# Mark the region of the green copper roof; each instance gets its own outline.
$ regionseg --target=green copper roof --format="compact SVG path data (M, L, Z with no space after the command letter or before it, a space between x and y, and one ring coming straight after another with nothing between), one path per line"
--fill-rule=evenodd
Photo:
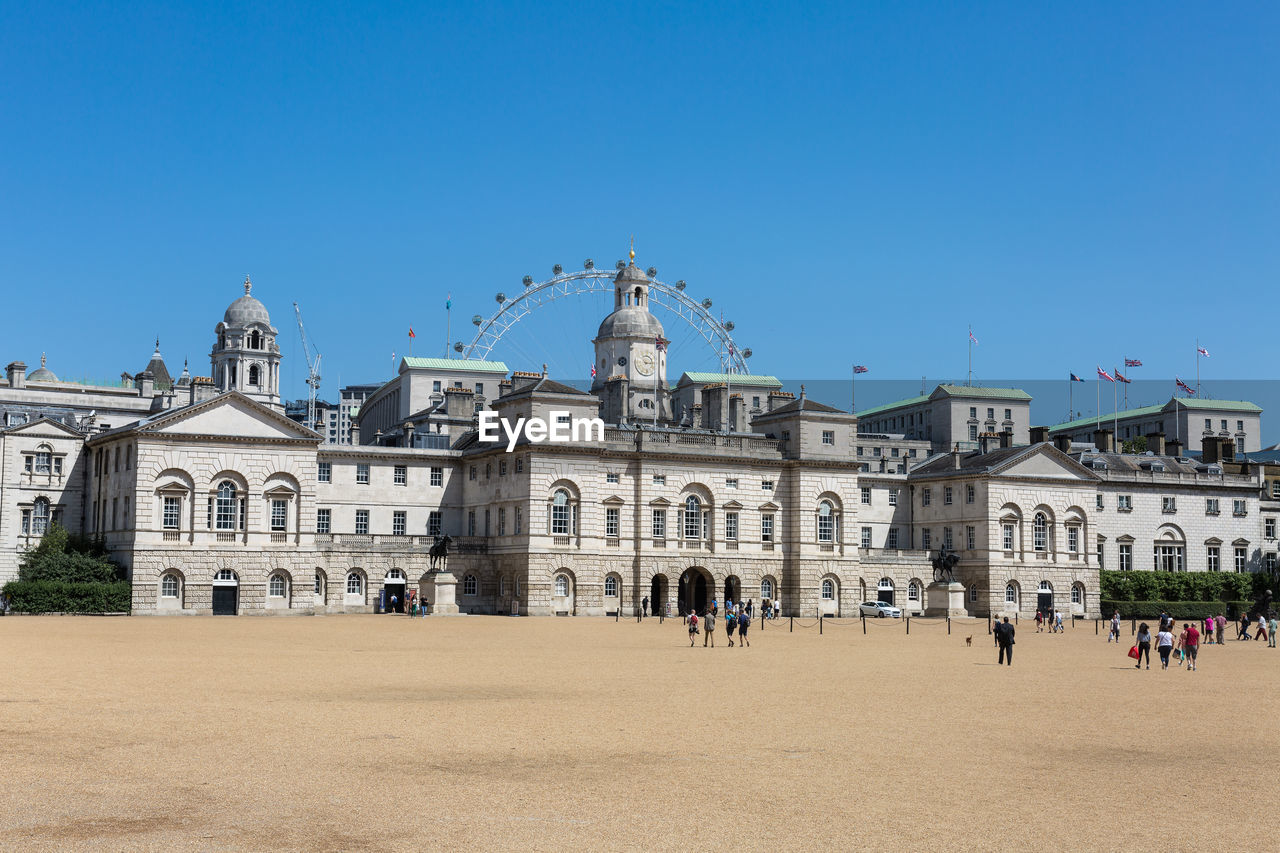
M1101 422L1104 429L1117 418L1144 417L1160 413L1164 408L1161 404L1120 411L1113 415L1102 413ZM1050 427L1051 432L1070 430L1075 430L1086 427L1095 427L1099 422L1099 417L1095 415L1066 422Z
M1178 406L1194 410L1212 410L1233 411L1255 413L1262 413L1262 408L1253 403L1246 401L1240 401L1205 399L1176 398Z
M477 372L508 373L508 367L504 362L475 359L456 359L421 357L406 357L402 360L407 367L417 369L427 369L443 371L458 371Z
M682 376L687 376L692 382L705 384L712 383L728 383L732 385L781 388L782 384L780 380L773 376L766 375L732 374L709 372L685 372Z
M1261 413L1262 409L1254 403L1243 401L1179 398L1173 398L1169 403L1124 410L1112 415L1102 413L1101 420L1103 427L1117 419L1141 418L1165 412L1174 413L1177 408L1200 411L1228 411L1250 413ZM1050 428L1051 432L1075 430L1097 424L1099 419L1096 415L1058 424Z
M961 397L993 399L1032 400L1031 396L1026 392L1020 389L1004 388L994 388L945 384L940 384L935 391L942 391L950 396Z
M859 418L876 415L889 410L907 406L916 405L927 402L930 398L926 395L904 399L863 410L855 414Z

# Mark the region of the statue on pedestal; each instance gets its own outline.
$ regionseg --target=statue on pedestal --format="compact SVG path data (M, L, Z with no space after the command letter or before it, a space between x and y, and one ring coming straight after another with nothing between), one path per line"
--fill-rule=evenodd
M938 556L931 561L934 572L934 582L940 582L951 583L955 581L953 568L959 563L958 555L949 552L945 545L940 551Z
M448 534L441 536L436 536L434 542L429 551L430 563L430 570L435 571L443 571L448 557L451 538Z

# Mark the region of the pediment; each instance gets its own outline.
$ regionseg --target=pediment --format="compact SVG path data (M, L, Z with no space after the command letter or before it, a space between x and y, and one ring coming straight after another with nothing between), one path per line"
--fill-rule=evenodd
M723 508L727 510L736 510L742 508L742 504L735 500L729 500L722 505Z
M670 506L671 502L665 498L659 497L649 502L649 506Z
M625 503L623 499L616 495L611 495L600 502L607 505L621 505Z
M13 436L22 436L60 438L84 438L85 434L61 422L46 417L42 417L24 424L16 425L5 429L3 433Z
M139 432L152 435L223 436L227 437L272 440L321 440L318 434L245 396L234 391L208 401L174 411L150 420L139 427Z
M778 511L781 507L772 501L768 501L757 507L761 511Z
M1074 460L1059 451L1049 452L1043 448L1038 451L1022 455L995 469L990 473L1003 477L1041 479L1054 479L1080 481L1096 481L1098 476Z

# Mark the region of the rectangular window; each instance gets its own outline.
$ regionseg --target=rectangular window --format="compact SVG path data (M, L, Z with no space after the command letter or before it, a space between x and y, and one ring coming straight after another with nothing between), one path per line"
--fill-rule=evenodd
M1176 498L1171 496L1162 496L1162 513L1176 513Z
M331 483L331 462L318 462L318 481L322 483Z
M858 445L856 449L856 455L861 458L864 454L864 450L863 446Z
M1119 546L1119 570L1126 571L1132 569L1132 545L1128 543L1121 543Z
M969 412L969 417L976 419L977 417L977 407L970 407Z
M894 447L891 450L891 457L896 458L900 457L900 448Z
M1247 502L1242 499L1235 499L1233 502L1233 515L1238 517L1247 515Z
M427 533L434 537L440 536L442 532L442 513L439 511L431 511L428 516Z
M834 431L829 431L824 430L821 435L822 445L834 445Z
M606 538L619 538L619 523L620 513L618 507L606 507L605 532Z
M1264 537L1268 539L1276 539L1276 518L1265 518L1264 523Z
M974 550L976 546L976 533L975 526L971 525L966 525L966 548L969 550Z
M772 492L775 488L775 484L773 480L762 480L761 485L762 491Z
M355 533L359 535L367 535L369 532L369 510L365 509L357 509L355 513Z
M1221 572L1220 549L1218 546L1209 546L1207 549L1207 570L1210 572Z
M433 393L440 393L442 390L442 384L440 380L434 380L432 384L432 389Z
M944 526L943 531L943 548L947 550L953 550L953 534L951 526Z
M1117 498L1117 510L1121 512L1128 512L1132 510L1132 496L1128 495L1119 495Z
M433 487L439 487L443 486L443 467L432 467L430 470L430 485Z
M500 507L498 510L498 521L497 536L506 536L506 513L505 508Z
M366 463L358 463L356 470L356 484L369 484L369 465Z
M1242 573L1247 571L1247 549L1244 547L1234 547L1234 564L1236 573Z
M976 490L974 484L966 484L966 503L971 504L975 503Z
M652 537L655 539L664 539L666 528L666 509L652 509Z
M490 536L491 528L491 510L487 507L484 511L484 522L483 535L486 537Z
M953 501L953 490L951 486L944 486L944 505L952 505Z
M727 478L725 482L725 487L728 489L737 489L739 486L739 480L736 478Z
M518 457L515 461L515 473L518 474L522 473L523 469L523 457Z
M316 532L319 534L329 534L331 531L331 510L327 508L321 508L317 510Z
M861 503L864 505L872 505L872 489L869 487L861 487Z
M872 528L868 526L861 527L860 548L867 549L871 548L872 540Z
M657 474L652 475L652 484L658 486L666 486L666 479L665 475Z
M467 533L468 536L476 536L476 515L475 510L468 510Z
M1006 551L1014 551L1014 538L1015 528L1013 524L1003 524L1003 549Z
M701 538L703 527L701 516L701 512L685 510L683 513L684 518L683 531L684 538L688 540L695 540Z
M619 484L619 474L615 472L606 472L606 484Z
M725 539L731 541L736 541L739 537L739 513L735 511L731 512L726 512L725 519Z
M163 529L168 530L175 530L179 529L180 523L180 514L181 498L174 496L165 496L163 499Z
M921 498L921 502L922 506L931 506L931 488L926 487L922 489Z
M483 383L477 382L474 387L474 394L483 396Z
M1096 494L1096 509L1101 510L1105 508L1104 501L1104 496L1101 494Z
M897 527L891 527L888 532L887 543L887 548L890 550L897 550L899 547L899 532Z
M1010 408L1004 408L1004 420L1009 421L1007 420L1012 420L1012 412Z
M1264 556L1264 570L1274 575L1277 567L1277 556L1276 552L1267 552Z
M1069 553L1077 553L1079 550L1079 528L1075 526L1067 526L1067 549Z
M1096 554L1097 564L1099 568L1105 568L1104 559L1104 542L1099 538L1096 545Z
M882 457L882 447L874 447L873 450L873 457Z
M1205 512L1206 515L1219 515L1219 499L1215 498L1207 498Z
M499 477L505 477L507 473L507 462L504 458L499 461Z
M761 542L770 543L774 541L774 518L773 514L765 514L761 516Z
M398 465L394 467L393 476L393 484L401 486L407 485L407 466L403 465Z
M889 506L897 506L898 494L898 489L892 489L888 491L888 499Z
M520 535L522 530L522 508L517 506L514 510L513 527L513 531L515 535Z
M987 407L987 420L994 420L995 414L994 416L994 411L995 411L993 407Z
M817 519L817 538L820 543L832 543L834 535L834 515L830 512L819 512Z
M398 536L402 536L406 535L407 529L407 516L406 511L393 511L393 517L392 534Z
M977 425L970 424L968 428L969 438L970 441L977 441L977 434L978 430Z
M1237 420L1236 425L1236 432L1244 432L1244 424L1243 420Z
M469 468L469 481L475 481L477 477L477 466L471 465Z
M921 547L925 550L930 550L932 543L932 533L930 528L922 528L921 535Z
M283 499L276 498L271 500L270 528L272 532L284 532L287 528L287 519L288 501Z

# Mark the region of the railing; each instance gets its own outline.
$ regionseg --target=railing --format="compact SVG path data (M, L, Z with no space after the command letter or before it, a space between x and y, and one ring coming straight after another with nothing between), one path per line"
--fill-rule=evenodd
M270 542L273 544L283 544L288 542L288 534L285 532L272 532L270 535Z
M726 541L724 544L726 550L739 550L739 543L736 541Z
M616 548L620 547L620 540L616 537L607 537L605 541L606 547L611 547Z
M666 539L652 539L652 547L655 548L665 549L667 546Z
M174 530L167 530L163 532L163 541L180 541L182 532Z
M570 543L570 536L553 536L553 544L559 546L568 546Z
M238 534L231 532L216 532L216 541L221 542L234 542L238 539Z
M761 551L774 551L774 543L770 542L761 542Z

